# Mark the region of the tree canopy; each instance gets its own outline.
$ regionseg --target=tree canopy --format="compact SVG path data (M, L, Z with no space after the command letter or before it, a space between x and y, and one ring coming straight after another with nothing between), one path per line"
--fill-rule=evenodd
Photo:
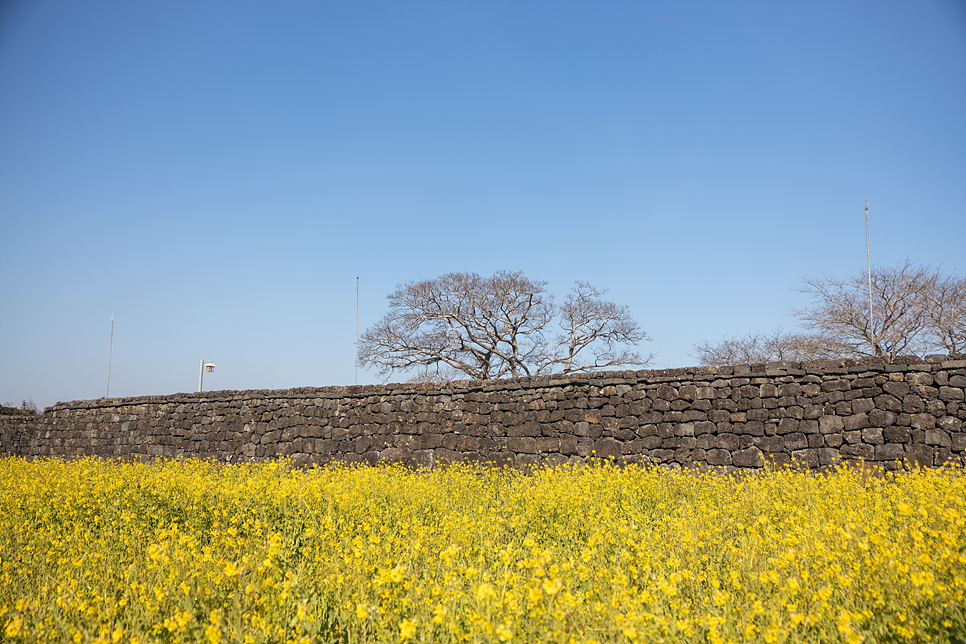
M632 318L627 307L601 299L606 292L579 281L559 306L546 289L547 282L528 279L522 272L501 271L486 279L475 273L449 273L435 279L408 282L389 295L389 309L382 319L364 332L359 345L359 363L365 367L377 367L384 376L396 371L429 370L483 380L554 373L571 373L620 366L645 366L653 357L635 351L637 343L649 339Z
M966 351L966 279L927 265L914 264L908 261L894 266L874 267L871 273L871 316L869 293L869 274L863 270L845 278L824 275L804 278L800 291L812 296L812 302L793 312L803 327L799 332L748 333L744 335L728 337L716 343L706 341L695 345L695 356L702 364L717 365L788 360L801 361L822 358L855 358L875 356L893 360L901 355L924 355L935 350L955 355Z

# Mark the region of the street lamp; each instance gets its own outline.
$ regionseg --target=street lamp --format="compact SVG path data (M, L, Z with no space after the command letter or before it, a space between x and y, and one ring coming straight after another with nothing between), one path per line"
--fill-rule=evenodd
M216 365L211 362L207 362L202 358L199 370L199 380L198 391L199 393L203 391L203 376L205 371L209 372L209 373L214 371Z

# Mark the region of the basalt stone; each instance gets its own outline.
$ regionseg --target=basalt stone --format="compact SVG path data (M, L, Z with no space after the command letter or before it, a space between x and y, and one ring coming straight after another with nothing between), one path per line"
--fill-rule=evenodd
M915 465L921 467L929 467L933 466L935 451L933 446L921 444L914 444L907 447L906 452L906 460Z
M756 437L753 444L763 452L769 453L772 452L778 452L784 450L785 448L784 438L780 436L766 436L762 437Z
M838 379L834 380L827 380L822 383L821 387L824 392L837 392L846 391L851 388L849 381L844 379Z
M902 411L906 413L913 414L922 413L925 409L925 401L919 396L908 394L903 397L902 402Z
M606 458L610 459L619 457L622 452L622 444L616 440L608 438L604 438L599 440L595 443L596 455L600 458Z
M945 386L939 388L939 399L945 401L953 401L962 402L966 397L963 388L955 387L949 387Z
M806 449L808 446L808 442L804 433L793 433L784 436L784 449L788 451L792 451Z
M926 445L930 445L942 447L951 447L951 439L949 434L942 430L934 429L932 430L926 430L925 435L925 441Z
M937 421L936 425L938 428L948 432L958 432L962 430L963 426L963 422L960 420L952 416L945 416Z
M875 456L875 445L859 444L844 445L840 450L840 454L845 458L869 460L873 460Z
M879 461L885 461L902 460L905 455L905 451L903 445L896 443L886 443L884 444L876 445L874 451L874 460Z
M822 434L838 433L844 430L844 423L841 417L834 416L824 416L819 419L819 429Z
M732 465L732 454L729 450L723 449L712 449L706 452L706 461L709 465L722 466Z
M847 430L852 430L861 429L869 426L869 421L866 413L856 413L843 419L844 429Z
M758 448L753 446L747 449L735 451L732 455L732 464L738 467L762 467L764 464L764 459L762 453Z

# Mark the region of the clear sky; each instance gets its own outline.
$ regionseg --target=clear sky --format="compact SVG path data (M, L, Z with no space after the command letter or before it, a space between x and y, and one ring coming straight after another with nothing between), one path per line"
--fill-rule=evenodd
M803 276L848 274L866 268L864 204L870 202L872 263L923 262L966 273L966 3L961 0L786 2L502 2L491 0L444 2L56 1L0 2L0 403L33 399L38 406L106 395L112 314L114 318L111 397L194 392L201 358L218 364L205 389L252 389L353 384L357 275L360 331L378 320L397 284L456 271L522 270L562 296L577 279L608 289L654 339L642 348L657 352L656 368L693 365L693 344L731 334L795 327L791 309L805 301L795 289ZM379 382L375 372L358 371L359 384Z

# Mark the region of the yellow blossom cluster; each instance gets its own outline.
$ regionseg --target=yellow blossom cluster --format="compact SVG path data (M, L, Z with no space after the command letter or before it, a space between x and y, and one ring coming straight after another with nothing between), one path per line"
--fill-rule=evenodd
M92 459L71 461L0 458L0 641L9 642L175 643L445 642L768 642L961 642L966 632L966 478L961 467L877 474L845 468L822 474L790 469L731 476L654 468L597 466L541 470L526 476L511 470L462 467L416 472L399 467L336 467L300 471L285 463L227 464L189 460L134 464Z

